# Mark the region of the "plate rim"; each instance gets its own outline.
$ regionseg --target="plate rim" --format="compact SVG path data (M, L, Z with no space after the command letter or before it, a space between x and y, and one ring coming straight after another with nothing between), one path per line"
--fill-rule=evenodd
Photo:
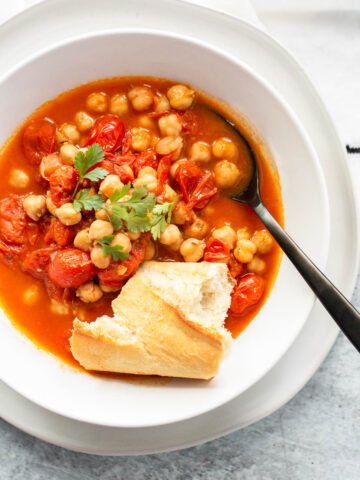
M305 72L298 63L287 50L269 35L267 35L269 43L276 47L280 51L282 55L286 54L290 62L294 64L297 76L302 77L302 81L306 83L309 89L313 94L320 105L320 113L327 117L327 129L331 128L337 145L339 163L345 168L346 172L345 178L347 185L352 184L352 180L350 176L344 150L341 143L336 129L330 115L327 110L320 96ZM354 221L355 233L352 247L355 248L355 260L357 261L352 263L349 270L350 275L347 279L346 284L343 289L348 296L353 289L356 277L359 255L359 243L354 241L359 237L359 228L358 217L356 213L358 210L356 202L354 200L353 190L351 190L350 200L351 202L351 216ZM337 335L337 330L332 329L328 337L328 341L326 347L323 352L313 365L312 373L306 375L302 384L298 387L285 400L281 399L277 405L270 410L251 420L250 423L257 421L278 408L288 401L311 377L327 354L335 340ZM216 433L215 435L211 435L194 442L190 442L173 447L168 450L183 448L197 443L215 438L245 426L245 424L239 424L229 428L225 431ZM231 21L244 26L253 27L249 23L241 19L231 17ZM209 10L206 7L190 6L203 11ZM216 14L219 22L221 21L221 17L226 17L227 15L221 15ZM256 31L256 35L264 33L256 28L252 28ZM28 13L28 11L35 7L30 7L26 12L22 12L20 16ZM50 0L51 4L60 3ZM6 23L12 23L12 18ZM165 451L166 449L152 451ZM39 3L36 7L43 6ZM113 455L115 453L108 453Z

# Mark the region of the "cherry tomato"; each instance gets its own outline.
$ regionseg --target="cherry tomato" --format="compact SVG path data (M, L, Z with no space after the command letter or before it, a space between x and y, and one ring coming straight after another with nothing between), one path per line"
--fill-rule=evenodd
M243 273L244 269L243 264L242 264L236 260L236 259L231 253L230 258L228 264L229 271L232 277L235 278L236 278Z
M56 137L56 125L50 119L45 118L40 120L36 120L30 123L24 130L22 141L22 145L24 153L30 164L35 165L39 165L43 157L55 151Z
M230 251L228 247L220 240L213 238L211 238L207 241L203 259L203 260L209 262L217 262L228 263L230 259Z
M72 226L67 226L63 224L56 218L52 218L50 226L45 236L44 241L46 245L50 245L50 244L54 243L62 247L68 246L71 242L74 236L74 232Z
M83 146L89 146L97 142L106 153L113 153L121 146L125 131L124 123L119 118L112 115L107 115L96 120L87 137Z
M40 169L40 173L42 178L48 181L52 173L53 173L59 168L63 165L63 164L58 155L56 154L50 154L52 155L48 155L41 160Z
M144 261L146 248L150 238L149 234L145 234L138 240L133 245L129 258L122 261L112 262L108 268L99 270L97 273L100 283L106 286L116 288L121 288L125 280L134 274L138 268L140 264ZM124 266L126 269L124 272Z
M264 292L265 284L263 279L259 275L253 274L246 274L238 278L237 284L236 284L232 293L232 297L230 309L230 312L236 314L240 314L244 313L247 308L253 306L258 303L262 296Z
M61 288L55 285L51 282L47 276L43 279L45 285L46 291L50 299L54 299L58 302L63 302L68 299L66 299L66 292L70 292L69 291L68 289Z
M23 262L22 267L24 271L30 274L34 277L39 279L43 279L47 277L47 272L48 266L51 260L51 256L58 250L54 247L49 247L36 250L28 254L25 258Z
M140 170L146 167L151 167L157 170L159 162L156 153L153 151L149 151L141 153L135 157L135 161L133 162L132 167L134 173L137 178L138 175Z
M118 176L123 184L126 184L130 182L132 183L134 179L135 178L133 174L128 172L124 167L124 165L116 165L115 163L114 168L114 173Z
M210 172L205 173L193 162L189 160L180 164L176 171L175 177L180 186L183 196L189 210L193 208L198 210L204 208L213 196L217 194L217 189L213 182Z
M157 172L158 186L156 192L157 196L161 195L164 191L165 184L167 181L169 174L170 168L175 152L173 152L169 154L162 157L159 162Z
M74 167L70 166L62 166L55 171L50 177L50 186L51 198L53 202L58 208L64 204L71 202L71 197L77 183L80 177L78 171Z
M22 197L15 195L11 195L1 200L0 201L0 237L4 242L20 245L24 244L26 241L26 235L27 217L22 204Z
M183 113L180 113L182 122L182 129L184 133L187 133L191 135L195 135L198 129L198 123L196 115L191 110L187 110Z
M66 248L57 253L51 261L48 268L48 274L51 281L57 286L63 288L70 288L77 287L86 282L92 279L96 272L95 266L91 261L89 254L78 249L74 248Z

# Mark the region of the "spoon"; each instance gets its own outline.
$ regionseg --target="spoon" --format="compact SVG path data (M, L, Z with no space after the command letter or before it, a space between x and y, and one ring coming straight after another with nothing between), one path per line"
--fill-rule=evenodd
M243 190L235 195L231 196L232 200L245 204L251 207L304 279L325 308L343 332L360 353L360 314L352 305L330 281L315 265L278 223L266 208L261 198L260 192L259 171L256 156L251 146L246 138L232 122L219 113L213 110L213 112L235 131L241 138L247 147L253 164L253 172L249 183Z

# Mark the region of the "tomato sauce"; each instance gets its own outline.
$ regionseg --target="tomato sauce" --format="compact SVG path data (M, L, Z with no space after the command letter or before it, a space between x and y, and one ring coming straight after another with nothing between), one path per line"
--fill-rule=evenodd
M90 322L102 315L112 315L111 301L119 293L107 293L95 304L85 304L78 301L73 301L67 313L61 312L55 313L53 309L43 281L25 273L19 264L11 261L1 254L2 248L0 243L0 303L12 323L36 344L72 365L78 366L71 354L68 340L71 334L73 320L77 315L81 320ZM0 155L0 189L2 198L14 193L21 195L32 193L37 194L45 194L48 186L40 180L38 165L34 165L25 157L22 145L23 131L31 121L49 118L59 126L66 122L72 122L76 113L80 110L85 110L86 97L93 92L100 91L110 96L117 93L127 93L132 86L147 84L163 94L174 82L144 77L124 77L98 81L77 87L46 103L33 113L5 144ZM234 122L250 143L258 159L261 183L261 192L264 203L275 218L283 225L283 209L278 175L269 158L263 143L251 130L245 121L230 113L224 105L197 92L196 100L191 110L196 117L196 128L188 134L184 155L187 156L191 144L196 141L203 141L210 144L219 137L226 137L232 140L237 146L239 153L236 163L248 179L251 174L251 164L247 147L235 132L210 110L215 109ZM220 193L203 209L196 212L199 217L208 222L211 231L227 224L237 230L246 226L252 232L264 228L261 222L249 207L234 202ZM229 314L225 324L234 337L238 336L256 315L268 297L276 278L281 259L281 251L275 244L269 252L261 257L266 263L266 270L262 275L265 285L265 291L260 301L240 315ZM13 168L24 170L30 177L29 186L24 190L15 188L8 182ZM139 118L145 114L131 109L120 118L128 129L139 126ZM158 245L156 260L167 261L183 261L180 254L171 252L162 245ZM210 164L206 164L206 169L212 169L217 161L212 159ZM84 144L87 134L81 133L80 145Z

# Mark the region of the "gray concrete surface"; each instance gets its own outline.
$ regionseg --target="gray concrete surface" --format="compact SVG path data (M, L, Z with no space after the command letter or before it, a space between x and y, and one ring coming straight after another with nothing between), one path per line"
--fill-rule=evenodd
M173 480L231 480L360 480L360 357L342 334L321 368L302 390L285 406L270 416L255 424L225 437L196 447L174 452L148 456L118 458L114 457L101 457L71 452L37 440L0 420L0 480L7 480ZM352 300L360 308L360 280Z

